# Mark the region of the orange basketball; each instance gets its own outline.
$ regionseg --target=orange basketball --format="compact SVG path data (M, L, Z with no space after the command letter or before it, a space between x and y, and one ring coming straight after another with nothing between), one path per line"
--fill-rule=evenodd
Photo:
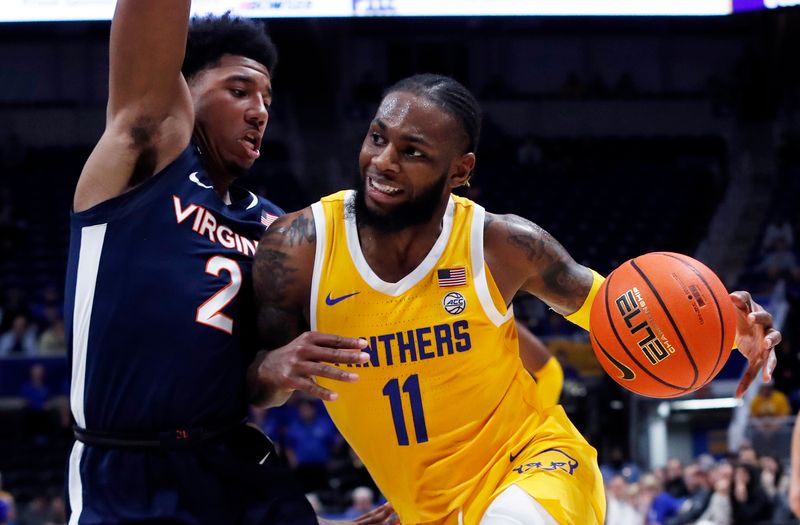
M699 389L710 381L725 364L733 347L736 325L734 306L724 285L708 267L691 257L670 252L652 252L629 260L610 273L599 291L592 306L590 321L590 339L596 356L607 373L626 389L644 396L659 398L677 397Z

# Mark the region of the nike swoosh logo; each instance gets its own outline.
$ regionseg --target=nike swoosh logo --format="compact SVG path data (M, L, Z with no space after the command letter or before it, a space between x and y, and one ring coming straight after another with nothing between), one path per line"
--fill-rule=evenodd
M513 463L525 449L533 440L534 439L530 439L524 446L518 450L516 454L509 454L509 459L510 463Z
M635 378L635 373L628 367L617 360L612 356L607 353L605 355L609 360L623 375L619 378L623 380L629 381Z
M195 171L189 175L189 180L197 185L206 189L213 189L213 186L204 184L200 181L197 175L198 172Z
M352 293L335 298L332 298L330 292L326 297L325 301L328 306L332 306L348 298L358 294L359 292Z
M623 375L618 378L626 381L630 381L636 377L635 373L628 367L614 358L599 342L596 337L592 336L593 337L593 341L601 351L603 354Z

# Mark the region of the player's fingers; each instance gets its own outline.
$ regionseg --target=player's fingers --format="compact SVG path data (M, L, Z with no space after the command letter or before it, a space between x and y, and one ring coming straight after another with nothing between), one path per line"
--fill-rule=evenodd
M310 379L306 378L299 378L295 380L295 390L298 390L325 401L333 401L338 398L338 394L328 389L322 387Z
M775 348L782 340L782 334L778 331L774 329L770 329L765 336L766 343L768 348Z
M299 365L298 366L303 376L316 376L328 378L334 380L346 382L353 382L357 381L359 376L355 373L333 366L317 362L306 362Z
M736 395L737 398L741 398L754 379L758 369L751 364L747 369L743 375L737 388Z
M367 341L362 338L351 338L338 335L318 332L313 332L313 340L316 345L333 348L350 349L362 349L367 347Z
M766 363L763 368L763 374L762 376L764 381L767 382L771 381L773 372L776 366L777 362L777 358L774 349L772 351L771 349L767 358Z
M312 361L322 361L331 363L346 364L359 364L364 363L370 359L368 354L357 349L337 348L331 348L323 346L313 346L308 348L305 357Z
M385 520L393 518L394 511L389 503L385 503L379 507L375 511L376 515L381 519Z
M736 307L747 312L751 311L751 297L748 292L740 291L736 291L729 294L732 301Z
M759 371L764 370L769 354L767 353L757 353L756 355L748 356L748 367L744 374L737 391L737 397L741 397L755 378Z
M357 518L354 523L358 525L392 525L399 524L399 519L394 514L393 509L389 503L385 503L379 507Z
M771 327L773 322L773 317L769 312L765 311L756 311L748 313L748 320L756 324L761 325L765 327Z

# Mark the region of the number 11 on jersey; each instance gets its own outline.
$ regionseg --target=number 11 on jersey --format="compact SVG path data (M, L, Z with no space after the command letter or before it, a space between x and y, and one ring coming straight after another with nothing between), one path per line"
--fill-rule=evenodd
M408 377L402 385L402 392L408 394L411 410L417 444L428 442L428 437L423 408L418 375L414 374ZM409 438L404 416L401 390L399 380L395 378L387 382L383 389L383 395L388 397L399 446L409 446Z

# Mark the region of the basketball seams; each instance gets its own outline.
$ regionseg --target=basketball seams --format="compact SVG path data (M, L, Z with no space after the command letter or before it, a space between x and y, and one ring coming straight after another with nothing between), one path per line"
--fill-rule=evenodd
M715 377L721 367L725 363L721 363L722 356L725 351L725 332L726 334L725 322L719 301L711 286L702 274L692 265L680 258L666 252L659 252L660 255L674 259L691 269L700 279L706 287L714 301L719 319L720 325L720 338L719 349L715 365L703 384L705 384Z
M629 350L619 334L613 320L609 305L609 290L611 285L611 281L614 277L613 272L607 278L605 284L605 309L609 324L620 346L632 361L646 374L657 382L674 389L679 390L681 395L690 391L690 389L669 383L657 376L641 363Z
M639 266L633 258L630 262L634 270L640 275L656 298L678 337L682 345L686 355L693 369L694 374L694 378L691 384L686 390L691 391L697 383L699 373L697 365L683 336L667 306L656 289L652 282Z

